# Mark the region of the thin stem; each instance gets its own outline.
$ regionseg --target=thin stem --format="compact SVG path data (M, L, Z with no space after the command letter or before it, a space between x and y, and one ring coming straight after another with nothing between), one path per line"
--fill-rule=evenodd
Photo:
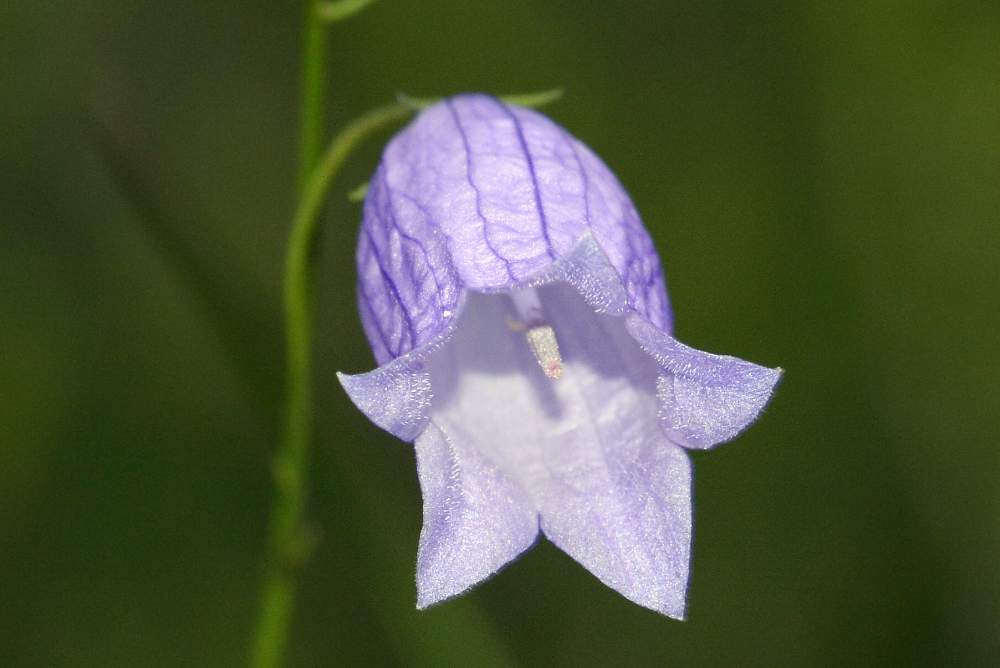
M297 182L300 194L304 189L320 155L325 141L326 121L326 110L328 91L328 77L327 28L319 14L315 0L304 0L304 27L302 60L300 112L299 127L300 128Z
M340 132L323 155L305 186L293 222L286 257L284 291L287 368L285 425L280 446L274 457L273 466L275 497L269 524L269 544L254 645L252 665L256 668L274 668L282 664L291 619L298 572L308 556L312 541L303 521L306 498L306 474L311 431L311 395L312 261L319 216L328 191L341 166L354 149L370 135L409 116L413 111L402 103L373 110L354 120Z

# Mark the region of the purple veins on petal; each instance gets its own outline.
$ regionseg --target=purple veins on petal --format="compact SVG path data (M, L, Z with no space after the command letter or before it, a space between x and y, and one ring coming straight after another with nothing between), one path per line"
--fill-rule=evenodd
M544 205L542 201L538 179L535 169L534 161L526 141L521 123L513 112L504 104L498 100L495 101L499 109L510 118L514 125L515 133L526 163L531 182L533 196L540 223L542 235L545 241L546 252L552 259L556 259L551 239L549 234Z
M382 322L375 314L371 299L367 293L367 289L364 283L359 281L357 291L359 311L363 326L377 362L384 363L393 359L397 355L392 349L387 334L383 328Z
M376 242L372 239L369 231L365 228L364 233L367 237L369 246L376 265L384 281L384 286L396 304L405 327L401 330L398 344L396 350L401 350L404 345L404 336L408 334L411 342L416 340L416 333L413 322L406 305L403 300L396 282L388 272L381 254L378 249Z
M464 148L466 180L475 197L475 210L481 224L483 241L494 257L503 263L506 273L511 281L516 280L510 263L499 251L491 241L489 234L489 222L483 212L482 205L482 194L474 179L472 169L473 155L469 140L458 114L452 101L447 99L446 104L462 142Z

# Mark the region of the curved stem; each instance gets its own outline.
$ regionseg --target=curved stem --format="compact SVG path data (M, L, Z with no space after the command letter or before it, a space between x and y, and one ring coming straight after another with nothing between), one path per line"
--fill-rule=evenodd
M273 668L282 664L289 629L298 572L308 556L311 545L310 535L302 523L306 499L306 473L311 432L311 395L312 261L318 221L327 192L342 165L354 149L370 135L409 116L413 111L402 103L371 110L348 124L334 139L306 183L293 220L285 267L284 288L287 370L284 424L281 443L273 462L275 496L269 523L269 543L254 644L252 665L258 668Z

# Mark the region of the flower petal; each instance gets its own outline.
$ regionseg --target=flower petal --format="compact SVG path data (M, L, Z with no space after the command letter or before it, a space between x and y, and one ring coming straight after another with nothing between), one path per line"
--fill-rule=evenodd
M337 377L356 406L378 426L405 441L413 442L427 424L433 392L429 375L423 362L450 339L459 315L464 309L466 297L464 288L457 297L455 313L450 314L449 326L421 346L366 373L351 375L338 372ZM603 314L622 314L628 310L628 299L615 269L590 232L585 232L570 251L518 286L539 286L560 282L571 284L595 312ZM501 324L485 334L507 333L509 329Z
M568 283L579 293L595 313L614 315L625 314L629 309L628 298L616 269L595 239L592 233L588 231L583 233L571 250L541 272L518 286L538 286L558 282Z
M655 430L647 430L638 458L610 456L607 462L609 478L605 485L581 489L569 481L548 496L542 511L541 527L548 539L584 566L603 582L634 602L677 619L684 619L689 566L691 533L691 467L686 453Z
M420 361L401 358L367 373L350 375L337 372L337 377L355 405L376 425L405 441L413 442L424 429L428 420L428 411L432 396L430 378Z
M530 546L535 540L538 530L537 514L522 489L471 446L432 422L416 441L417 464L424 505L424 525L420 537L417 565L418 608L424 608L461 593L490 576Z
M508 290L535 277L570 252L585 233L590 233L606 254L628 306L668 332L672 322L664 278L654 245L626 191L613 174L592 151L546 117L534 111L513 106L486 95L458 95L425 109L387 145L366 197L357 251L359 305L365 331L380 365L423 346L447 328L464 290L489 293Z
M544 289L543 302L563 352L565 367L562 379L550 384L559 409L542 428L537 447L538 466L545 475L525 476L539 506L543 533L553 542L608 585L636 603L676 618L683 618L691 535L691 472L686 453L668 440L657 422L655 384L657 369L624 328L624 318L596 314L570 286L555 284Z
M683 344L637 316L630 316L627 321L628 331L645 351L654 358L665 373L657 379L657 393L660 404L660 419L664 430L671 440L686 447L704 449L734 438L756 418L768 401L782 373L782 369L770 369L729 356L724 356L698 351Z

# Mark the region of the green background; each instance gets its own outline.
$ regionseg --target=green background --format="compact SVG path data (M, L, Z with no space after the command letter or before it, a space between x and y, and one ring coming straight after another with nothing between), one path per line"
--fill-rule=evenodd
M373 366L355 310L353 252L360 210L344 198L376 165L379 141L357 154L333 192L319 258L315 442L309 515L321 542L303 575L290 649L292 665L995 665L1000 659L1000 454L997 440L1000 307L1000 4L989 2L501 2L383 0L358 18L331 28L331 127L403 91L425 96L475 89L507 94L564 85L568 94L545 111L596 150L628 187L663 257L682 341L787 369L767 414L735 443L696 456L696 527L688 622L678 623L630 604L545 542L470 595L417 614L413 574L421 505L411 449L376 429L350 405L333 374ZM270 492L267 462L275 439L281 374L280 270L294 194L300 6L283 2L14 2L0 12L0 666L239 666L247 657Z

